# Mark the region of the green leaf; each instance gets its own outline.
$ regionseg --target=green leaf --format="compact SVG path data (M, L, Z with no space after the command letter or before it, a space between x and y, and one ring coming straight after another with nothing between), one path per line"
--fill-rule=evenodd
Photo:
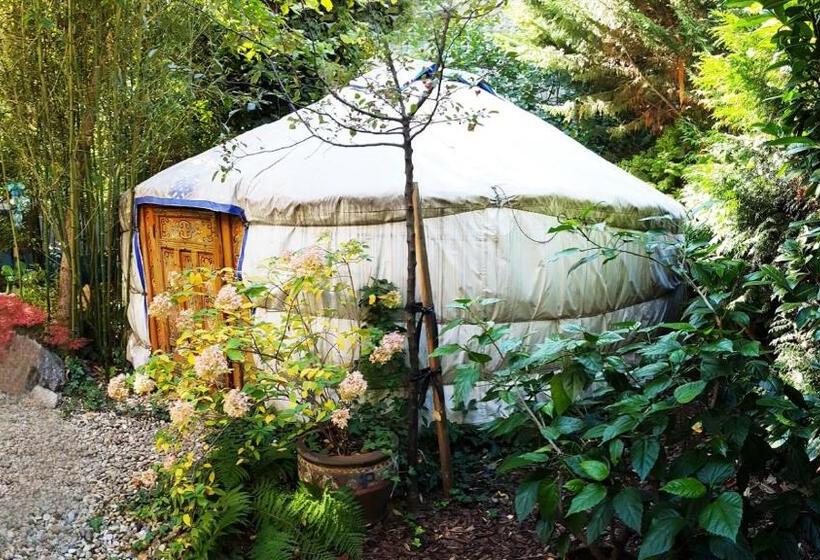
M711 459L697 472L697 478L709 486L717 486L722 484L732 476L734 472L734 468L732 464L724 460Z
M443 345L442 345L435 349L430 355L430 357L441 357L452 354L456 353L462 349L460 345L456 343L452 343Z
M563 385L557 375L552 377L550 382L551 390L551 395L554 405L555 412L557 415L561 415L568 409L571 404L571 400L564 389Z
M564 416L560 416L553 421L553 426L562 434L571 434L580 431L584 426L584 421L578 418Z
M241 351L233 349L228 349L225 354L231 361L239 362L243 361L244 355Z
M474 364L461 364L456 369L456 373L453 381L454 385L454 400L458 403L464 403L477 382L480 380L480 371Z
M578 493L583 489L585 484L583 480L579 479L571 479L564 484L564 488L568 490L569 492L574 493Z
M489 355L484 353L472 351L473 350L467 350L467 358L471 361L480 364L484 364L489 363L493 358Z
M606 463L600 461L590 460L580 462L580 467L591 479L598 481L603 481L609 476L610 468Z
M671 549L677 535L685 525L684 520L675 512L671 510L665 510L658 513L655 518L651 521L649 530L642 540L639 555L639 560L643 560L664 554Z
M613 510L612 504L608 502L603 502L593 510L587 523L587 538L588 542L593 543L605 532L612 522Z
M464 324L464 319L460 318L456 318L448 322L439 332L440 336L448 331L453 329Z
M754 555L748 544L741 537L736 544L728 539L721 537L711 537L709 540L709 548L711 553L721 560L754 560Z
M585 486L581 492L573 498L568 511L566 515L569 516L582 511L585 511L597 505L606 497L607 491L603 485L596 483L592 483Z
M538 493L538 502L540 517L541 519L554 520L556 514L559 510L561 495L558 485L554 481L548 482L542 479Z
M706 493L706 489L703 483L694 478L683 478L672 480L659 489L671 494L685 498L692 499L698 498L702 496Z
M545 519L539 519L536 523L535 531L538 536L539 540L542 544L546 544L550 539L554 531L555 525L554 521Z
M742 497L736 492L725 492L718 497L715 501L704 507L699 516L699 520L700 526L710 533L727 538L733 542L736 542L737 534L740 527L743 511Z
M631 449L631 463L633 470L637 473L641 480L645 480L655 464L658 458L660 449L660 445L657 439L651 438L646 438L635 442Z
M641 527L643 511L643 503L641 497L640 492L637 488L627 487L620 491L613 500L613 505L617 516L629 527L639 534L641 533Z
M510 471L535 464L547 462L548 457L545 453L529 452L508 457L497 467L497 472L500 474L504 474Z
M515 498L515 511L519 521L523 521L531 514L537 503L539 488L541 480L527 480L518 487Z
M743 357L758 357L760 354L760 342L753 340L744 340L740 345L739 351Z
M705 381L701 380L684 384L678 387L674 391L674 397L678 403L685 404L690 402L703 392L707 384Z
M639 423L638 419L627 415L622 415L615 419L615 420L612 424L608 425L603 434L602 443L604 443L617 437L625 433L632 431Z
M619 439L615 439L610 442L609 447L609 453L610 459L612 463L617 465L619 463L624 451L624 445L623 441Z

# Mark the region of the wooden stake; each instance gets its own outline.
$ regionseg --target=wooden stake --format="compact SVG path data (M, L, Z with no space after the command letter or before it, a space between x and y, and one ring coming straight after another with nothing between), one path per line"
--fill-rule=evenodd
M423 314L428 354L428 366L431 371L431 383L433 402L433 416L438 444L443 491L445 496L449 496L452 488L452 473L451 454L447 423L447 417L441 371L441 366L439 358L430 356L438 346L438 327L436 314L433 305L432 290L429 265L418 184L413 182L413 197L415 240L421 303L427 309L432 311Z

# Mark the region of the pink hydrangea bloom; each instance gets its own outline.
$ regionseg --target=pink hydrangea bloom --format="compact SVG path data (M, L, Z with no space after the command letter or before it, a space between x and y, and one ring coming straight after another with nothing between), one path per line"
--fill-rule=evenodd
M344 407L343 408L339 408L333 411L330 421L334 425L338 428L342 430L346 429L351 415L349 408Z
M250 409L250 401L249 397L238 389L231 389L225 397L223 403L223 411L229 416L235 418L240 418L247 414Z
M147 375L143 373L139 373L135 375L133 386L134 392L139 395L145 395L151 393L156 387L155 382Z
M376 347L369 357L370 363L380 364L384 364L388 362L398 353L404 350L405 337L402 333L395 331L384 336L381 340L379 346Z
M134 487L139 489L140 488L151 489L157 484L157 473L153 470L147 470L135 474L132 478L131 482Z
M108 397L114 400L121 401L127 398L129 394L129 389L127 384L125 374L120 374L110 379L107 388Z
M159 319L167 318L174 305L170 295L165 292L163 292L154 296L149 306L148 311L149 316Z
M340 398L344 401L351 401L356 399L363 395L367 389L367 383L360 371L353 371L346 376L339 385L338 390Z
M228 365L226 356L218 345L212 345L205 348L194 360L194 370L198 378L208 383L218 383L223 375L228 372Z
M178 314L176 320L176 326L178 331L182 332L193 329L195 325L194 318L194 309L182 309Z
M237 291L234 285L224 285L219 291L214 300L214 307L222 312L231 313L240 310L243 304L243 298Z
M289 260L289 265L296 276L304 277L315 275L321 271L325 263L325 257L324 250L320 247L314 246L292 256Z
M177 427L182 427L189 423L194 414L194 408L192 404L186 401L178 400L170 404L169 409L169 413L172 424Z

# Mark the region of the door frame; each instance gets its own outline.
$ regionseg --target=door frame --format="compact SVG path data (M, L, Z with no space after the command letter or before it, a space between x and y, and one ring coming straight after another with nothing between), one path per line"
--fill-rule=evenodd
M143 248L141 225L140 207L145 206L175 207L180 209L203 210L232 215L239 218L244 230L236 267L237 276L241 276L241 271L244 259L249 225L244 210L239 206L202 200L191 200L179 198L168 198L152 196L134 197L132 216L133 246L137 270L143 295L144 318L146 331L149 335L148 345L152 350L156 349L151 335L152 331L148 314L149 298L151 290L146 280L146 274L144 266L144 260L147 255L143 255ZM225 249L223 245L223 254Z

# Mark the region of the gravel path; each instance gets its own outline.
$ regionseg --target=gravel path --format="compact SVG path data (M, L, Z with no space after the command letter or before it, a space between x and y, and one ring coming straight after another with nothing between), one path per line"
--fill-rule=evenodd
M157 459L153 448L154 434L160 423L154 420L116 415L112 412L96 413L78 413L64 419L59 410L40 409L28 400L11 398L0 394L0 560L100 559L109 560L134 557L130 544L145 535L146 529L131 521L120 511L123 500L133 491L130 486L133 473L149 468Z

